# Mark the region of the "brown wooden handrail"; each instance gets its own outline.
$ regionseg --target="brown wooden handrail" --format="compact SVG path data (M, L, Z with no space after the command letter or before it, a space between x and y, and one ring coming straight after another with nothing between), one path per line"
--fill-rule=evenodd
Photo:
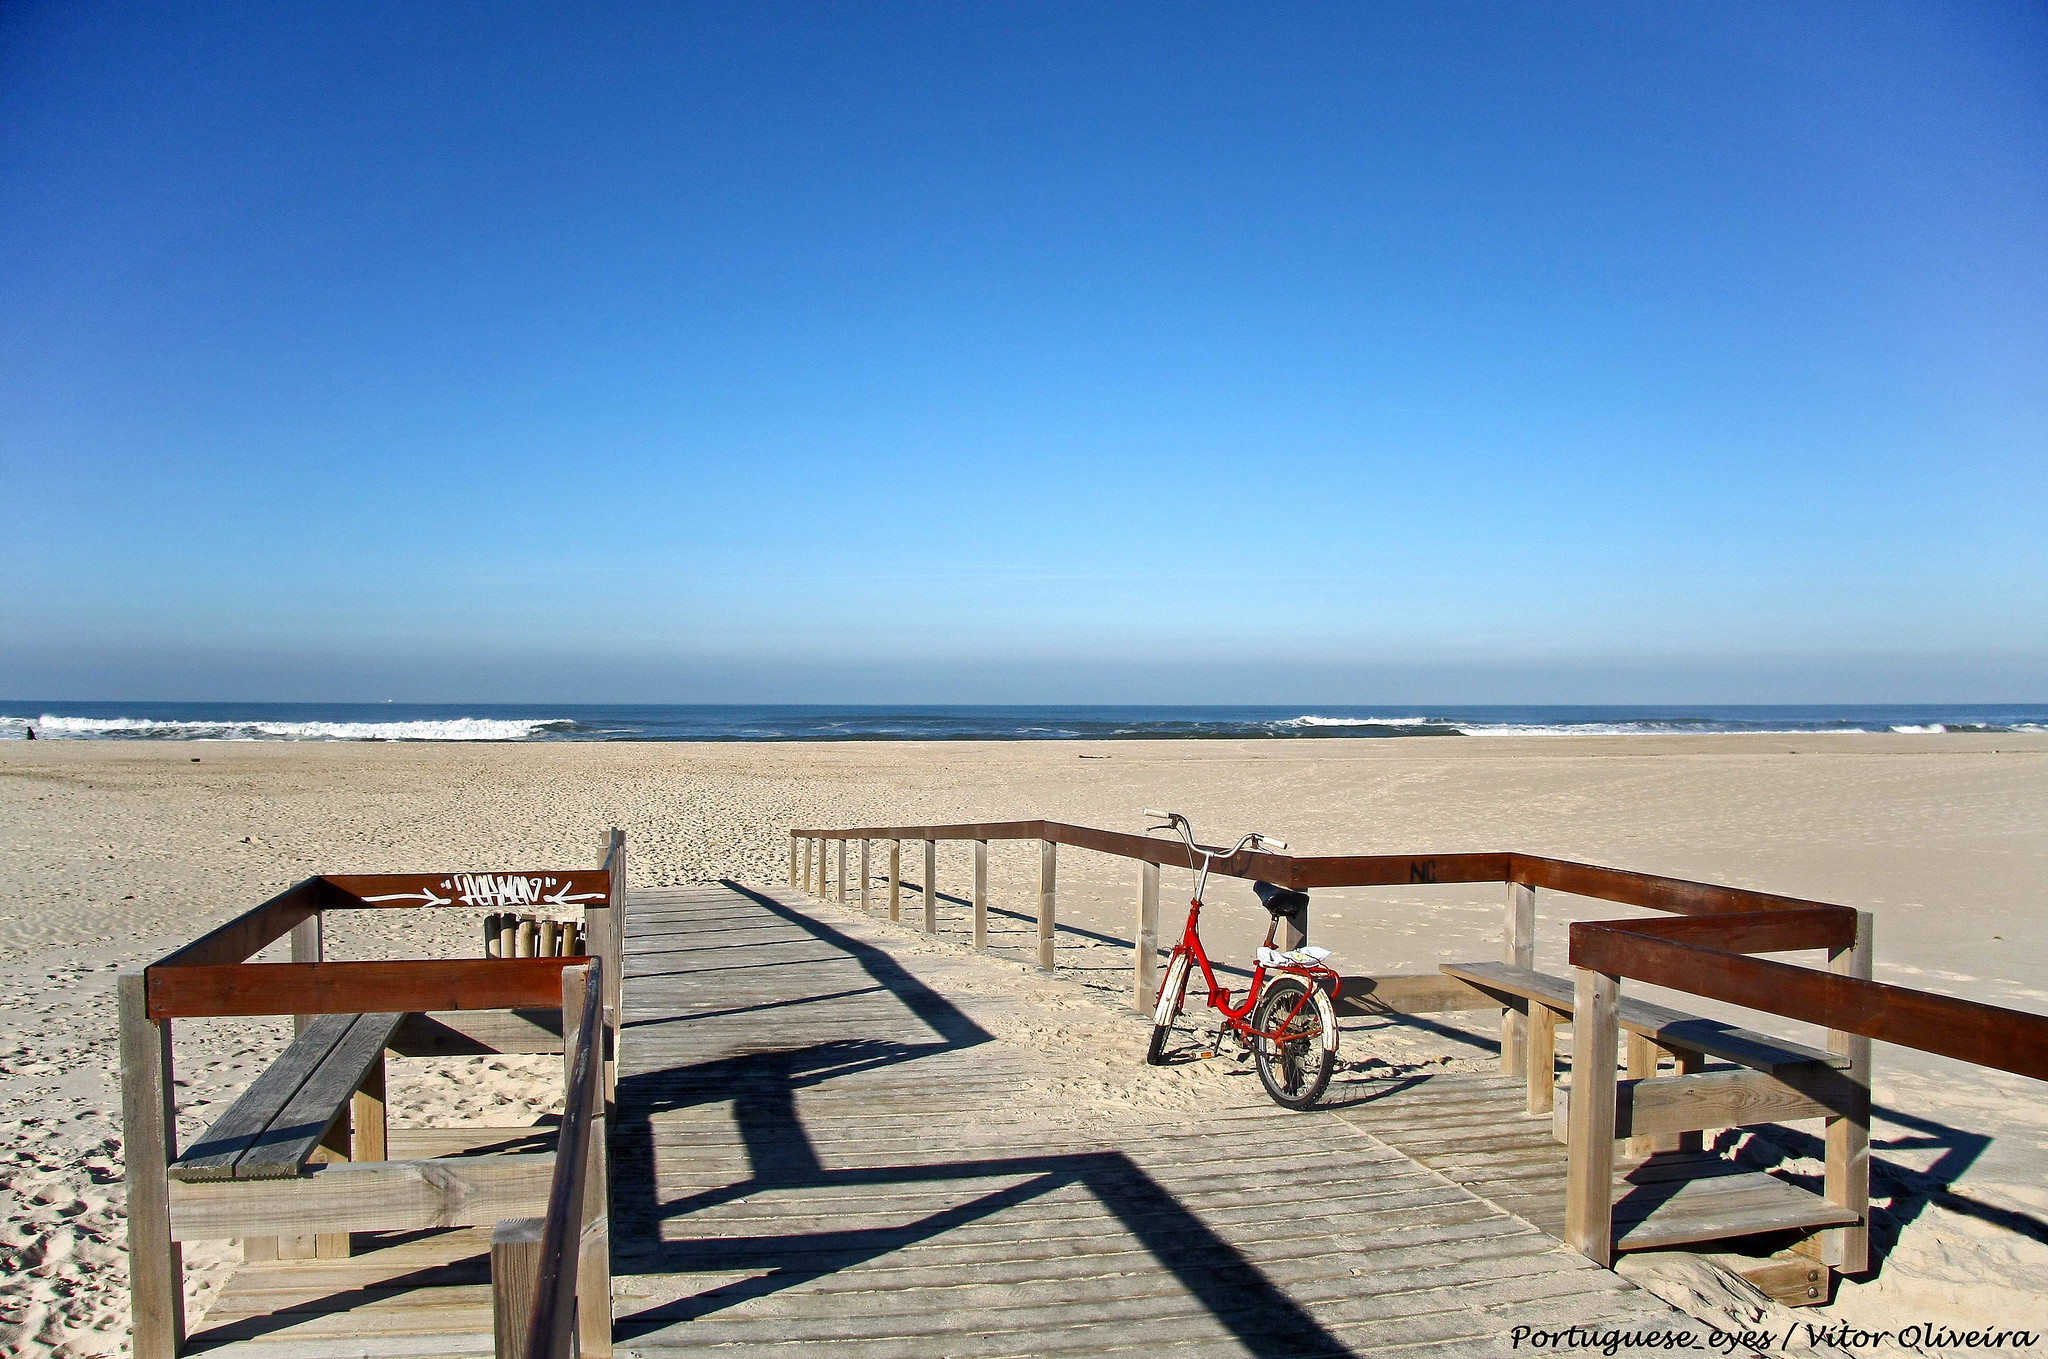
M594 959L588 963L553 1174L541 1238L539 1266L526 1340L525 1359L572 1359L576 1352L577 1284L594 1125L603 1111L601 1049L603 994L602 962Z
M1509 882L1671 913L1680 919L1573 923L1569 932L1571 964L2048 1081L2048 1016L1755 958L1750 953L1810 948L1846 949L1856 936L1856 911L1842 905L1519 853L1323 856L1219 851L1209 870L1218 875L1267 881L1291 888ZM1037 820L986 823L791 830L793 839L1037 840L1074 846L1150 864L1191 866L1189 849L1180 841Z

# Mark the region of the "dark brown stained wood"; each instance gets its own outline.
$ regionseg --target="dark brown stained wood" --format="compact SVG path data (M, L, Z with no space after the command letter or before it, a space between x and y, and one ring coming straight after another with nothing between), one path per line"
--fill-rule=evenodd
M559 1003L559 972L587 960L557 957L553 959L484 959L308 963L246 963L230 965L151 967L145 972L150 1017L267 1015L536 1008Z
M1572 965L1604 971L2038 1079L2048 1080L2048 1017L1905 988L1633 933L1620 923L1574 923L1569 933Z
M329 1128L349 1109L352 1096L379 1059L402 1014L359 1014L271 1121L234 1162L235 1179L277 1179L294 1177L309 1162Z
M318 878L301 881L260 905L232 919L159 960L152 967L229 964L240 963L291 932L299 924L314 917L326 900Z
M1509 856L1512 880L1526 885L1687 915L1753 911L1803 910L1849 911L1847 907L1749 890L1662 877L1654 875L1516 853Z
M1681 916L1635 920L1625 923L1632 933L1698 944L1740 954L1848 947L1854 940L1856 914L1849 909L1832 907L1732 914Z
M1508 854L1473 853L1469 854L1416 855L1340 856L1296 859L1287 877L1270 879L1296 889L1323 887L1497 882L1507 880Z
M225 1181L234 1178L234 1166L244 1152L269 1128L276 1117L354 1024L356 1015L320 1015L277 1057L170 1168L171 1178L187 1182Z
M593 869L475 870L435 873L356 875L323 875L323 880L341 894L333 905L351 907L417 908L454 906L493 910L577 910L608 905L612 877L606 868Z
M1701 1052L1771 1073L1816 1064L1833 1067L1846 1065L1846 1059L1821 1049L1766 1035L1626 996L1617 1006L1621 1028L1666 1046ZM1440 971L1507 999L1534 1000L1568 1016L1573 1008L1574 984L1566 979L1502 963L1476 962L1440 965Z

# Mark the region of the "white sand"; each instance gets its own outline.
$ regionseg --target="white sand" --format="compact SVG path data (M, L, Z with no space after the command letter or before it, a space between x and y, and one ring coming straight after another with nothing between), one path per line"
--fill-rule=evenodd
M46 742L0 745L0 960L13 984L0 1002L0 1277L0 1350L101 1355L121 1349L125 1317L111 980L311 872L590 865L608 824L627 828L636 882L782 878L789 826L1045 817L1136 830L1143 805L1185 809L1210 840L1255 827L1282 835L1302 854L1517 849L1842 902L1876 912L1879 978L2048 1013L2048 917L2037 904L2048 865L2048 738L1951 735L1058 743L413 746ZM1845 1285L1833 1314L1887 1327L1918 1319L2048 1329L2048 1090L2038 1083L1883 1046L1878 1054L1875 1197L1886 1264L1874 1282ZM1314 934L1346 972L1414 971L1496 952L1502 889L1489 886L1317 892ZM1128 989L1132 866L1068 850L1061 861L1062 921L1107 938L1062 935L1061 966L1112 1002ZM474 1059L477 1079L449 1082L432 1063L397 1063L393 1111L400 1122L474 1120L502 1099L524 1103L488 1121L530 1120L555 1097L552 1058ZM276 1022L219 1020L181 1025L178 1053L188 1136L282 1045ZM334 957L471 954L473 916L364 913L330 925ZM1397 1066L1489 1064L1486 1036L1370 1027L1347 1038L1346 1057ZM1213 890L1204 933L1219 956L1243 956L1263 919L1241 883ZM997 845L991 855L997 907L1027 914L1036 849ZM1565 921L1629 912L1543 894L1539 962L1561 965ZM1748 1148L1763 1161L1812 1170L1810 1140L1795 1134ZM201 1299L231 1265L225 1243L187 1252ZM969 881L965 848L941 850L941 889L962 896ZM1020 918L997 915L997 949L1025 958L1029 933ZM1185 876L1169 872L1162 930L1176 930ZM1107 1099L1111 1084L1091 1068L1079 1096ZM1745 1023L1797 1035L1799 1026L1747 1015ZM964 929L960 908L946 906L948 934Z

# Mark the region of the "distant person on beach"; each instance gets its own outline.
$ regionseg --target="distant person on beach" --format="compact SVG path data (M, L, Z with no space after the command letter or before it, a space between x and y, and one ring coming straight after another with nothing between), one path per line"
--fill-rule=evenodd
M25 739L32 741L36 739L36 735L32 726L25 726Z

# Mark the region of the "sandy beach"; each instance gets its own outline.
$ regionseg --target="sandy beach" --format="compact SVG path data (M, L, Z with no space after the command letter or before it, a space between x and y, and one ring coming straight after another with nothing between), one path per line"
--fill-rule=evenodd
M0 1001L0 1278L0 1347L11 1353L101 1355L124 1349L125 1316L112 980L312 872L590 865L608 825L626 829L635 883L783 879L789 827L1044 818L1137 831L1145 805L1185 810L1209 841L1257 828L1285 837L1297 853L1521 850L1850 904L1876 914L1878 979L2039 1012L2048 1011L2048 917L2038 902L2048 862L2048 736L1950 734L1259 741L483 745L44 741L0 744L0 956L12 984ZM1859 1321L1939 1320L2048 1329L2048 1092L2037 1083L1881 1045L1877 1054L1874 1198L1883 1268L1873 1281L1845 1283L1830 1314ZM1344 972L1414 972L1498 952L1499 886L1320 891L1311 932ZM1127 1004L1134 871L1129 864L1071 851L1061 858L1061 958L1077 1004ZM393 1117L404 1123L480 1117L526 1122L549 1108L552 1058L473 1059L475 1079L453 1082L396 1066ZM178 1059L188 1137L280 1047L285 1029L272 1021L215 1020L181 1026ZM473 916L367 912L330 925L330 957L472 955ZM1394 1030L1372 1023L1346 1038L1346 1058L1402 1066L1490 1064L1487 1032ZM1023 959L1035 848L1000 844L991 851L995 952ZM1215 889L1205 927L1213 950L1242 956L1262 922L1243 883ZM1565 921L1629 914L1618 907L1541 894L1538 965L1561 968ZM225 1242L187 1253L200 1302L233 1263ZM1812 1157L1810 1137L1744 1147L1750 1158L1798 1169ZM942 846L940 889L965 894L968 854ZM1161 933L1177 930L1186 877L1168 871ZM1799 1026L1746 1015L1749 1025L1797 1035ZM964 937L964 912L949 907L947 939Z

